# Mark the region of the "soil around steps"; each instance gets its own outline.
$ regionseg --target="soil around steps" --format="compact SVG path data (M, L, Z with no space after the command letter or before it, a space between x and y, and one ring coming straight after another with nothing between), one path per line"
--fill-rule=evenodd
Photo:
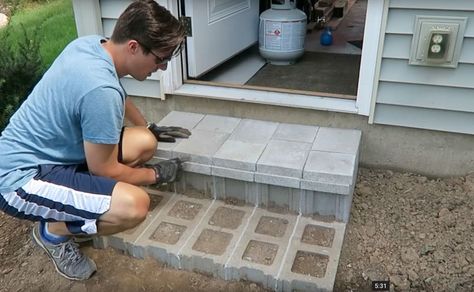
M373 170L361 168L359 172L352 205L351 216L347 229L335 284L335 291L370 291L372 280L391 280L391 291L474 291L474 174L462 177L435 179L409 173L400 173L384 170ZM246 282L227 282L190 272L171 269L153 260L142 260L132 258L112 249L98 250L86 245L83 249L85 253L94 259L98 266L98 271L91 279L81 282L70 281L58 275L50 261L30 240L32 222L17 220L0 212L0 291L203 291L267 291L258 285ZM311 266L311 256L303 256L294 269L304 269L308 262ZM318 240L313 233L324 233L324 230L308 230L307 240ZM323 269L315 269L309 271L317 276ZM327 233L325 241L330 241L331 235ZM271 260L270 254L260 260Z

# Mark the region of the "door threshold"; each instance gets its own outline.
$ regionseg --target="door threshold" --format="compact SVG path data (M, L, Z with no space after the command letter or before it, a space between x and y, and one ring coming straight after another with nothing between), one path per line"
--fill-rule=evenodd
M173 94L199 97L223 100L237 101L288 107L340 112L357 114L358 110L355 96L336 94L299 91L297 90L277 90L274 88L269 88L253 86L237 86L233 84L212 83L203 81L195 81L187 80L184 84L173 92Z

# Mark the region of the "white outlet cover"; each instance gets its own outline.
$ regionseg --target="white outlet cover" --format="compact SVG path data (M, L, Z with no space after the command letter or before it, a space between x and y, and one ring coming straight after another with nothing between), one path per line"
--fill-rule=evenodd
M451 68L456 68L458 64L464 38L464 34L467 22L467 17L426 16L417 15L415 19L414 32L410 54L409 64L412 65L429 66ZM450 37L445 58L440 60L434 60L427 58L426 54L428 50L429 42L429 38L432 32L439 32L448 33Z

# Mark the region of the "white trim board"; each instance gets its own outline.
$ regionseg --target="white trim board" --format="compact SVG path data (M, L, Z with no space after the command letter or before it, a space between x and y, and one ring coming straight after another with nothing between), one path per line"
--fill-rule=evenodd
M258 90L235 88L230 88L210 85L192 84L184 84L172 94L189 96L211 98L213 99L228 100L273 105L280 106L301 108L348 113L358 113L355 100L327 97L285 93Z

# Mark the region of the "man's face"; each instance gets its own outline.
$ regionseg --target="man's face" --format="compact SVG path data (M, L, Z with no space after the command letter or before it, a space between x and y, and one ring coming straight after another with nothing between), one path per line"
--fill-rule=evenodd
M138 52L135 57L135 61L133 66L133 70L131 70L130 75L139 81L143 81L153 73L159 70L165 71L172 56L173 50L171 49L167 51L160 52L150 49L148 54L145 53L146 48L137 41L138 48Z

